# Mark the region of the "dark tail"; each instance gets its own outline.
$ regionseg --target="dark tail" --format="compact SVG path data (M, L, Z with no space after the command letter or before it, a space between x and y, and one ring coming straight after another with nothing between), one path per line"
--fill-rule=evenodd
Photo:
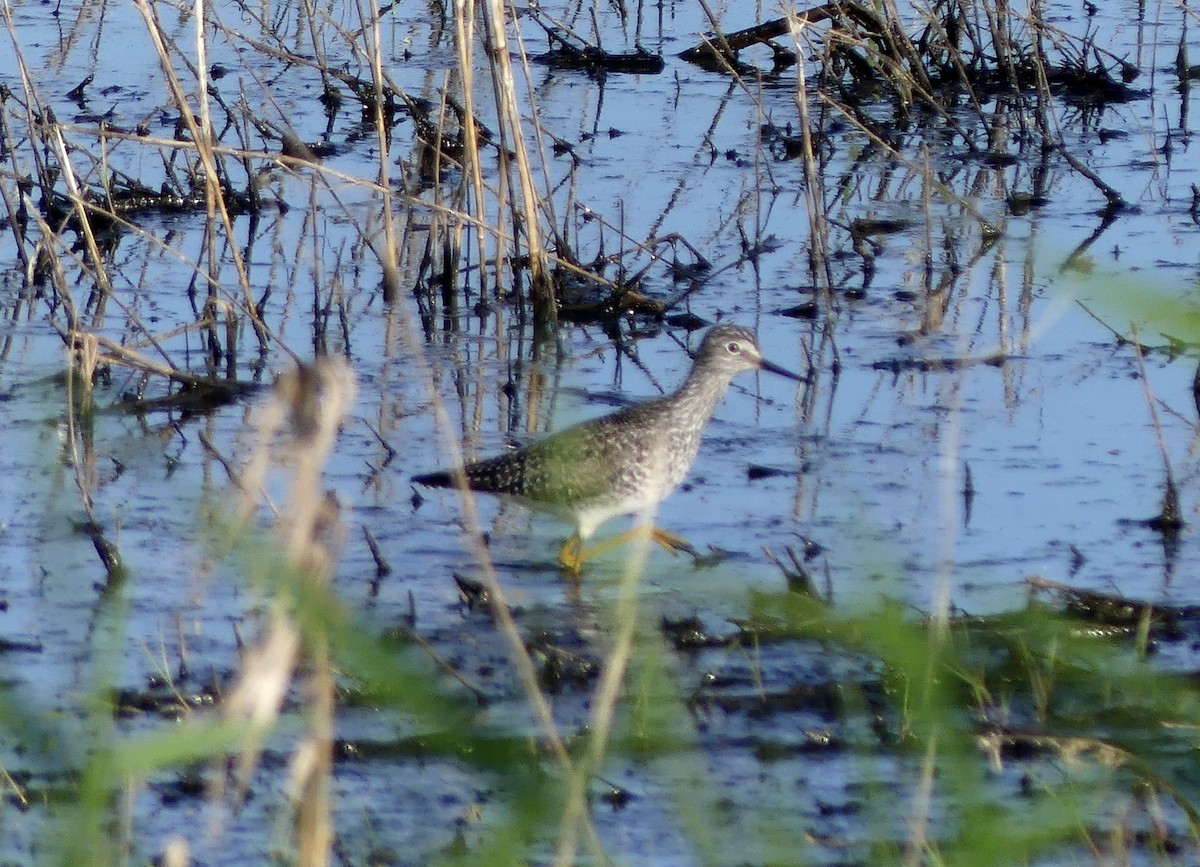
M455 486L454 476L449 471L437 471L430 473L417 475L412 477L411 481L416 484L431 487L439 487L446 488Z

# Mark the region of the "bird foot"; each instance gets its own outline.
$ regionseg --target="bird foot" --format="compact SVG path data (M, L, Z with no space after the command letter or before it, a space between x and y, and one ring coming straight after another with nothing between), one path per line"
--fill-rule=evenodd
M651 538L665 549L674 555L681 552L686 553L697 559L702 555L689 543L680 537L661 529L651 527Z
M580 538L575 534L565 542L559 551L558 560L560 566L574 577L581 573L583 563L600 555L633 539L647 537L674 555L683 552L697 559L701 556L692 545L676 535L651 526L652 527L635 527L611 539L606 540L590 548L585 549Z

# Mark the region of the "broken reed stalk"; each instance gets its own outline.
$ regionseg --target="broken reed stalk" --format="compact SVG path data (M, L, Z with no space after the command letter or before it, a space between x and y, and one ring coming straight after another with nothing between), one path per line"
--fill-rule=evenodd
M923 239L924 247L923 263L921 283L922 287L922 303L920 333L927 335L937 334L942 328L948 301L948 293L944 286L934 287L934 213L932 205L932 191L930 179L933 175L929 150L924 145L921 149L926 170L921 177L921 191L922 211L925 218ZM953 246L947 242L948 252L953 253Z

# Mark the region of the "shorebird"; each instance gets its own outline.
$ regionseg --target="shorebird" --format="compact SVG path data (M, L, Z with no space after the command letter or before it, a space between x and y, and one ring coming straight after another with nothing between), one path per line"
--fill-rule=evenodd
M574 525L576 530L559 551L558 563L572 574L580 573L583 562L643 533L670 551L696 552L684 539L650 525L642 525L587 550L584 545L602 524L614 517L629 514L647 515L673 492L685 478L698 453L702 432L735 375L760 369L800 381L799 376L764 359L753 331L734 325L716 325L705 334L690 371L676 391L564 429L526 447L459 467L413 476L413 483L435 487L456 487L512 497L537 510L549 512Z

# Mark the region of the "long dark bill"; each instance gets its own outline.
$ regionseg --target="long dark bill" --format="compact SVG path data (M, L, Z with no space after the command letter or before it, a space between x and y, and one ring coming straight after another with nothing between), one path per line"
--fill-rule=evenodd
M784 368L764 359L760 363L761 369L793 380L798 381L803 381L802 377Z

